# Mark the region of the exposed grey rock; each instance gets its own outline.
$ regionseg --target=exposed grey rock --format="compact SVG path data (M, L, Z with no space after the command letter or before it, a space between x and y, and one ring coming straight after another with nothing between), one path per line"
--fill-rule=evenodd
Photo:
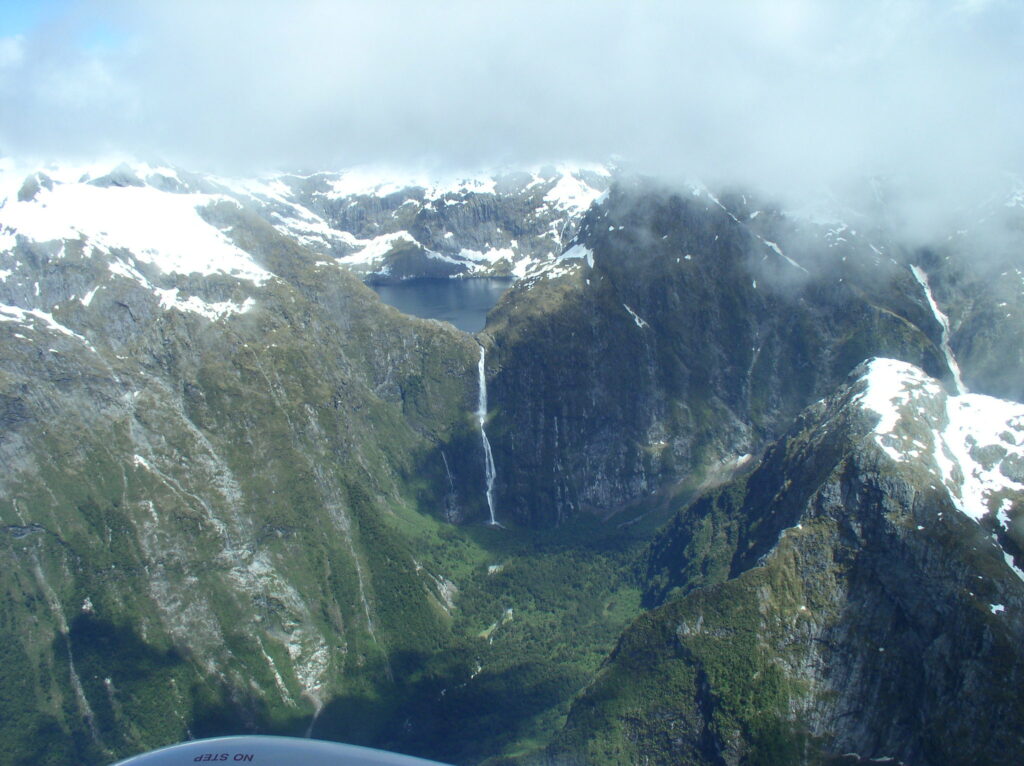
M579 703L551 756L586 761L594 746L610 737L586 729L600 719L617 736L621 753L640 752L653 763L679 763L679 753L694 752L688 763L740 763L750 758L789 763L823 763L849 752L909 764L980 763L1019 759L1024 752L1024 709L1015 690L1024 675L1024 652L1017 638L1024 627L1024 583L984 527L957 509L949 496L910 458L896 462L880 448L872 431L878 418L859 404L864 384L858 380L804 413L751 474L686 508L653 544L649 573L659 607L628 631L605 671ZM632 691L669 672L674 662L688 669L682 678L698 678L665 689L662 697L636 697ZM712 737L709 743L701 726L689 722L696 704ZM716 700L712 710L699 705L701 699ZM677 595L666 596L674 581Z
M139 187L145 186L145 182L139 178L134 168L130 165L126 163L122 163L115 168L108 174L89 181L90 184L101 188L134 186Z
M810 248L794 225L777 222L779 243L808 265L799 267L764 243L764 236L709 199L664 192L641 185L615 187L607 201L590 209L576 241L592 253L593 267L580 257L564 277L522 280L493 311L486 331L494 340L494 447L498 466L497 501L515 516L546 526L587 509L607 514L671 484L700 481L705 473L746 453L756 453L786 428L800 409L832 391L862 359L875 354L906 359L940 377L946 366L928 330L933 321L908 270L896 262L875 263L862 253L848 258Z
M1019 273L971 269L967 243L908 253L876 231L808 223L743 193L667 190L625 178L585 214L548 198L564 171L507 174L486 187L339 195L331 173L242 182L126 165L92 183L101 188L145 185L172 195L199 194L197 214L216 243L230 242L267 277L248 278L106 243L102 231L42 243L0 225L0 539L3 640L0 685L6 700L0 735L29 760L97 763L178 737L237 728L335 732L365 724L374 742L417 746L425 719L449 727L436 662L461 662L455 685L475 680L481 613L506 607L477 587L461 603L452 571L430 571L423 554L490 579L482 560L508 543L473 526L486 518L484 464L476 416L478 341L487 347L488 433L497 465L497 516L523 539L561 546L559 526L590 513L646 520L719 483L725 485L681 510L652 545L644 581L647 608L575 708L555 751L582 762L737 763L767 752L782 763L853 752L918 764L955 762L958 737L964 763L1020 754L1020 582L1007 562L1024 563L1019 491L1007 484L978 524L961 514L931 467L888 464L845 376L872 354L909 360L952 389L941 325L908 266L926 269L969 389L1019 398L1022 373ZM364 279L516 273L521 276L478 337L386 308L343 264L373 237L401 233L358 273ZM538 679L521 701L554 721L586 680L570 675ZM943 397L920 400L894 444L927 443L947 412ZM979 464L1024 484L1020 458L1007 446L978 442L968 450ZM40 173L27 178L20 201L32 205L57 186ZM517 689L519 667L499 680L483 672L478 689ZM617 610L608 602L578 620L589 632ZM466 658L447 658L455 629L470 635ZM553 632L518 619L501 630ZM437 533L432 516L469 527ZM576 173L595 192L608 178ZM467 252L508 251L490 261Z
M45 173L37 172L27 176L17 195L18 202L26 202L34 200L36 195L40 189L52 189L53 184L52 180Z

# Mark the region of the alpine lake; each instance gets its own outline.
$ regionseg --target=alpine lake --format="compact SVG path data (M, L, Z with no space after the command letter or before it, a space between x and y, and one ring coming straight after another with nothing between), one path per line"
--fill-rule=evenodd
M476 333L484 329L487 313L514 282L506 278L467 278L463 279L415 279L392 284L369 284L383 302L396 308L403 313L418 317L445 321L468 333Z

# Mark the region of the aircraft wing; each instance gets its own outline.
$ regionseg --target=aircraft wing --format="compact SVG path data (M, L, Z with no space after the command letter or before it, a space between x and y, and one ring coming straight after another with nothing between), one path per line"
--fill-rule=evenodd
M319 740L259 735L242 735L191 741L159 749L120 761L115 766L193 766L204 763L239 764L252 764L256 766L445 766L436 762L369 748Z

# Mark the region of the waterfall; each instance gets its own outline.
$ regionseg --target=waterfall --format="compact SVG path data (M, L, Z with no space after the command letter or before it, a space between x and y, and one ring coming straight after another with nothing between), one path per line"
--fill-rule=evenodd
M950 324L947 317L940 309L933 296L926 272L915 265L910 267L915 278L923 289L928 303L934 317L941 327L941 343L940 347L954 381L955 394L960 395L968 392L962 380L960 368L954 357L949 341Z
M445 452L442 449L441 454L447 477L449 486L449 493L453 495L455 491L453 478L451 473Z
M492 525L498 525L495 515L493 496L493 489L496 472L491 447L485 429L485 423L487 412L487 397L485 367L485 349L481 343L478 367L478 376L479 392L477 413L482 441L485 461L486 497L490 517L488 522Z

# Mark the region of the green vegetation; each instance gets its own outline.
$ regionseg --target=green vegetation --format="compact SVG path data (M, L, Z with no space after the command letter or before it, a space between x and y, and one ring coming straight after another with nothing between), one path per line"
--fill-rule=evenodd
M453 528L421 517L415 521L410 542L426 572L446 573L458 587L447 646L435 653L422 645L417 653L397 653L393 720L406 722L406 728L380 740L378 744L456 763L474 763L499 754L521 753L542 745L564 720L573 699L582 691L613 645L617 636L639 610L639 589L629 573L638 545L596 521L582 519L539 541L531 531L481 527ZM390 522L397 527L405 526L409 513L401 511ZM408 674L398 679L399 666Z
M787 670L787 662L804 648L791 645L790 625L801 618L801 586L791 561L782 556L735 579L693 590L638 618L623 635L608 664L573 709L567 725L549 748L549 756L559 762L594 764L632 762L641 757L651 764L712 763L722 752L744 764L789 764L814 760L817 745L791 716L794 706L799 709L809 690Z
M79 347L68 350L76 378L15 346L3 390L18 392L32 418L18 423L25 469L6 476L8 493L0 503L4 641L0 763L100 763L193 736L252 731L330 737L468 763L543 746L639 608L639 587L633 573L638 544L611 526L584 518L552 534L474 526L484 513L482 463L475 421L477 343L460 332L398 316L349 276L313 266L308 255L233 206L219 206L208 214L288 279L266 284L254 310L229 322L210 323L187 314L146 313L129 286L110 310L132 305L137 319L115 353L99 355ZM462 527L441 521L451 512L468 520Z
M819 701L810 664L824 631L847 618L855 664L884 679L899 678L913 662L894 667L858 610L881 602L881 629L904 630L912 657L957 643L943 635L924 647L914 643L925 622L960 622L962 642L1014 667L1013 635L1004 627L1015 606L999 587L1005 564L991 549L990 533L1021 543L1015 531L916 523L948 499L858 456L843 416L822 403L797 416L867 355L885 353L942 368L916 314L933 319L883 264L876 280L847 272L792 285L778 275L752 233L718 210L672 200L592 210L594 264L505 297L485 336L501 528L485 526L483 460L476 422L478 340L437 323L401 317L360 284L232 203L213 205L203 214L280 277L254 288L252 310L218 322L158 306L156 297L129 279L110 280L79 324L100 350L55 334L56 351L8 339L16 323L0 323L3 354L0 447L11 465L0 480L0 764L98 763L193 736L246 732L306 734L413 753L459 764L814 763L821 748L801 719ZM212 297L251 297L235 279L215 277L202 283ZM423 255L418 246L400 242L388 256L396 275ZM1020 720L1015 684L988 696ZM773 447L737 479L737 456L772 443ZM988 670L954 687L972 695L993 684ZM840 616L854 574L867 595ZM107 264L85 260L72 246L77 277ZM922 587L941 614L909 602ZM956 669L959 657L950 652L938 665ZM961 583L968 569L986 583ZM179 274L183 294L198 284ZM930 721L929 740L946 736Z

